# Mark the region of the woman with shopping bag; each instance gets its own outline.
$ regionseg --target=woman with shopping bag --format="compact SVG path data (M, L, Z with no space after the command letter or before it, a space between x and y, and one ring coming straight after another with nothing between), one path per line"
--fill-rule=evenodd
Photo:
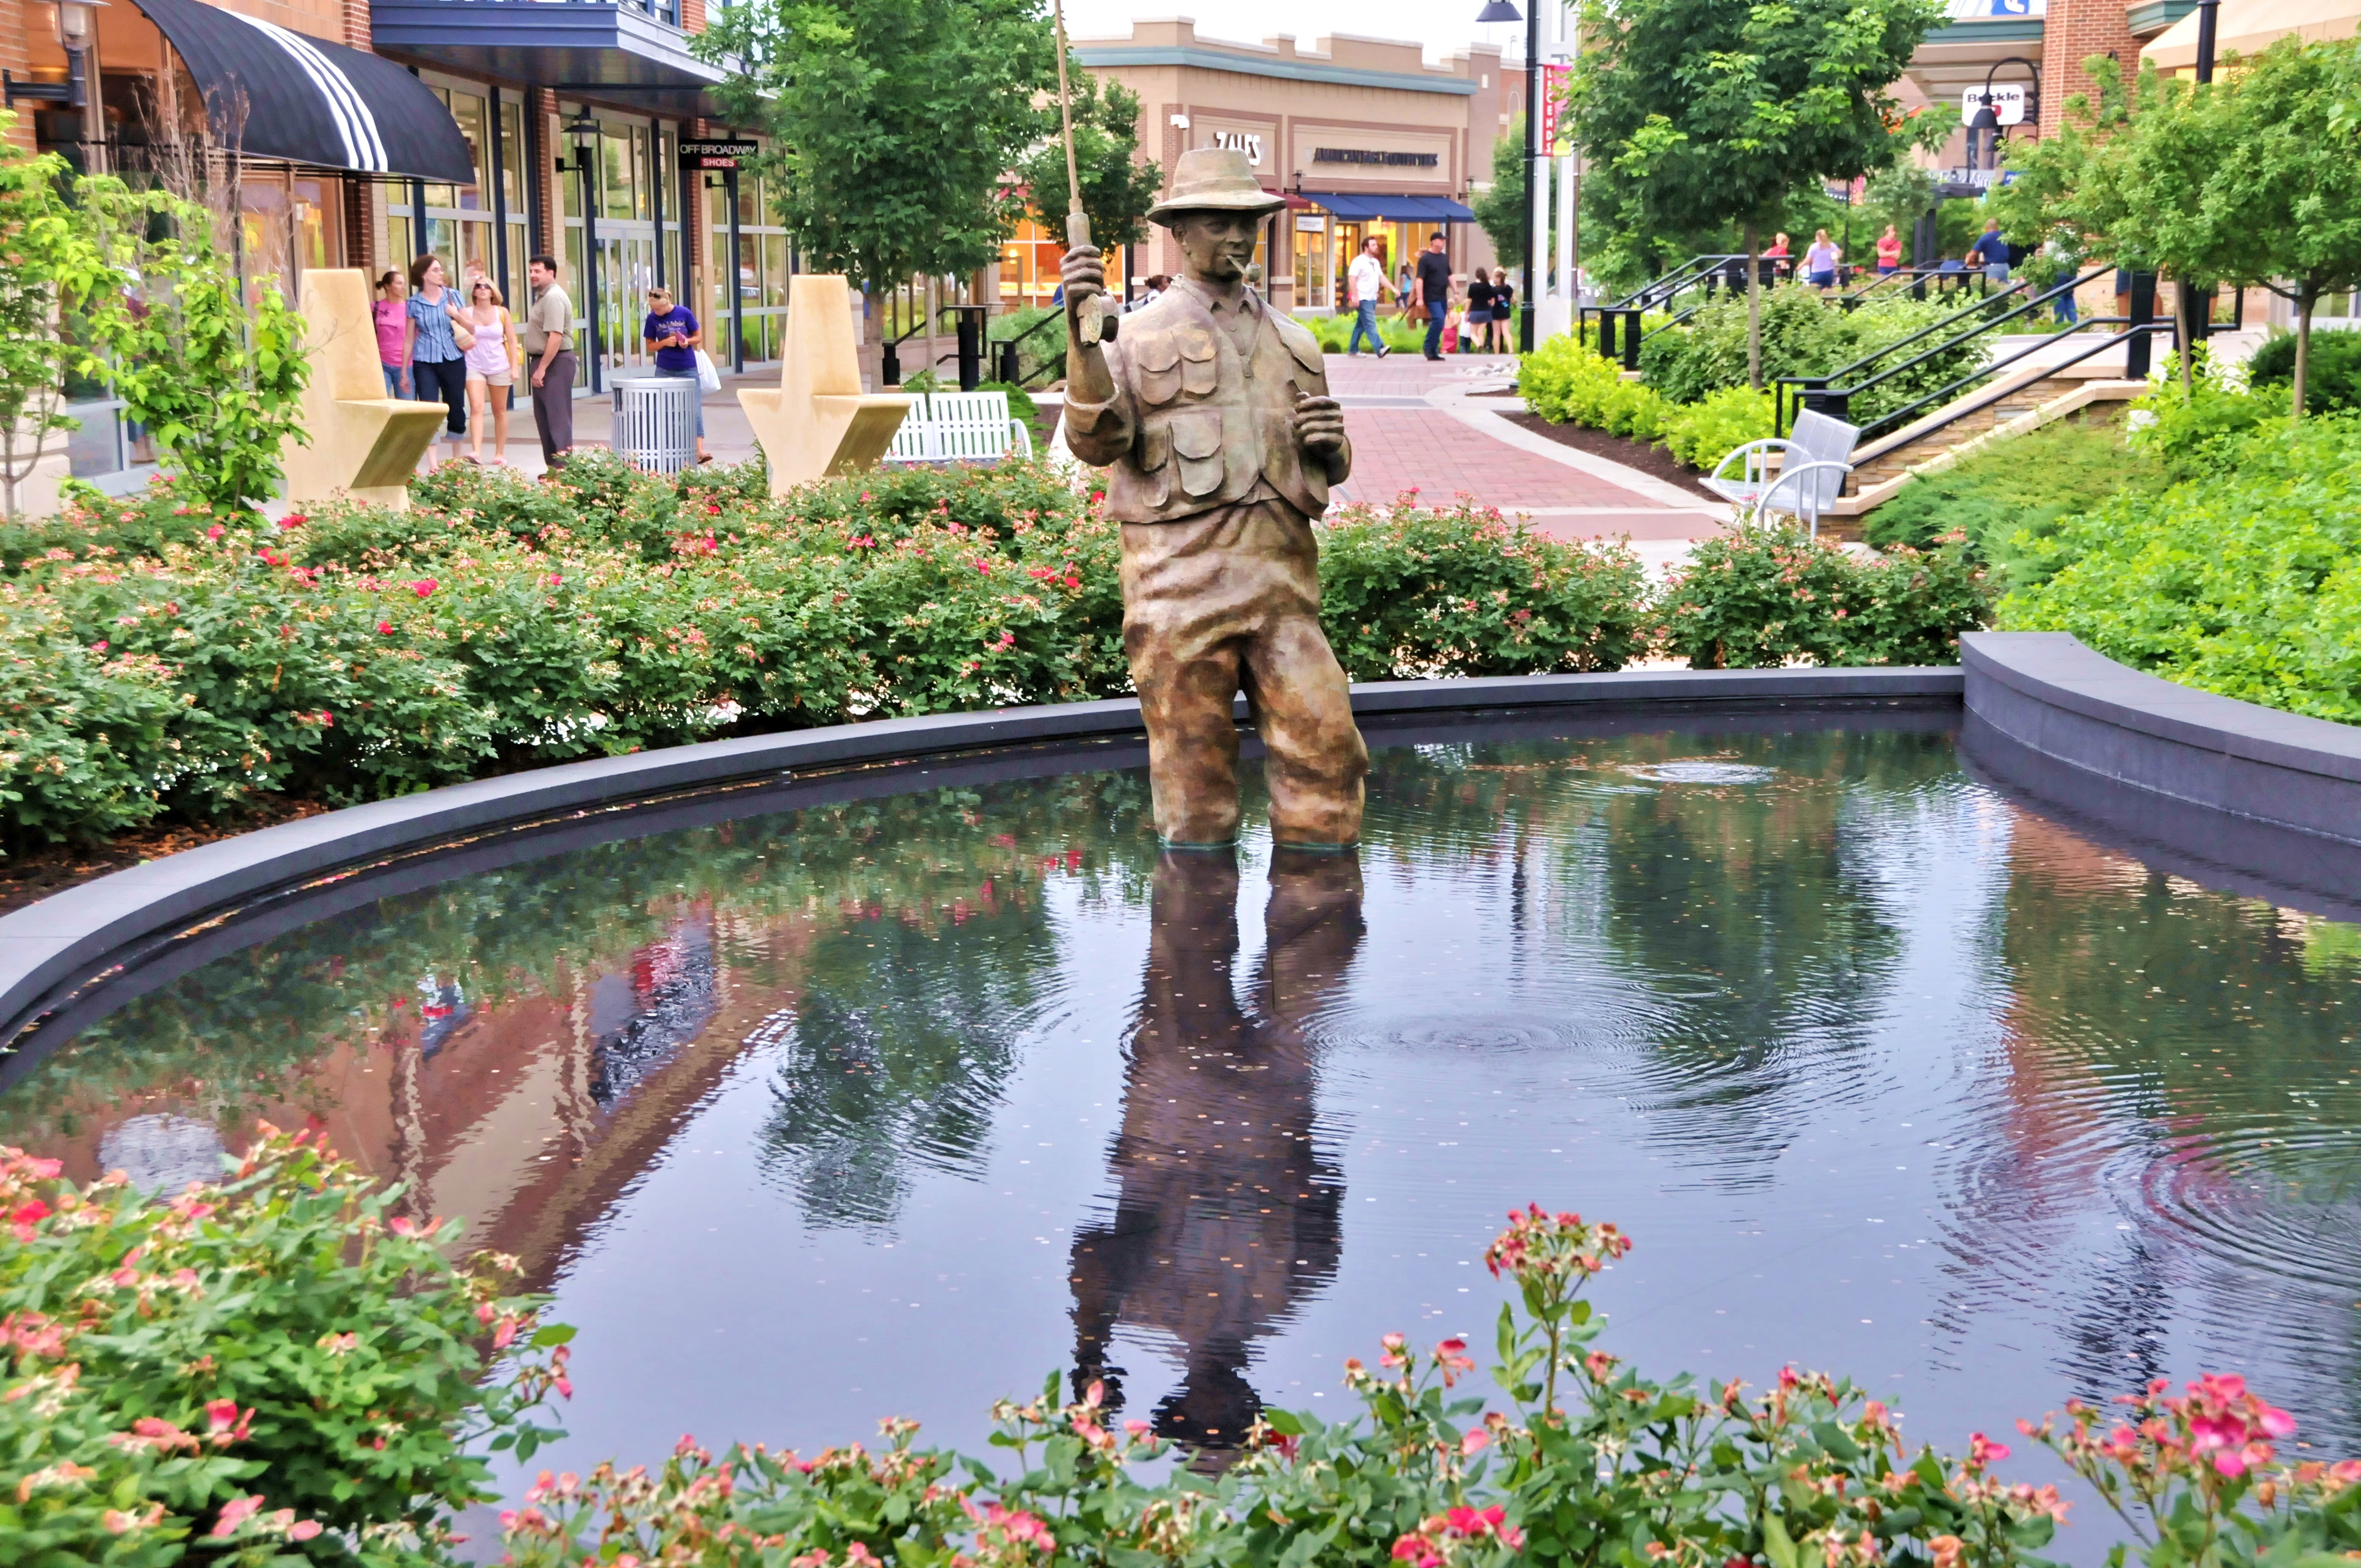
M642 329L643 340L653 357L656 377L686 379L697 385L696 433L697 463L710 463L702 412L703 376L699 370L701 327L693 313L675 303L668 288L656 285L646 291L648 313Z

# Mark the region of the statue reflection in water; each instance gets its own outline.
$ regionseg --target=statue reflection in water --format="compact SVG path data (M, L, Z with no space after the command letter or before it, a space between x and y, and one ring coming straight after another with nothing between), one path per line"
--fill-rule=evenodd
M1116 1192L1112 1218L1078 1233L1073 1257L1077 1392L1100 1378L1113 1405L1120 1405L1123 1370L1107 1360L1118 1325L1176 1341L1185 1366L1180 1386L1153 1413L1156 1432L1202 1451L1201 1464L1217 1465L1241 1444L1262 1403L1246 1376L1254 1343L1282 1326L1301 1301L1334 1275L1340 1252L1341 1174L1313 1145L1314 1077L1309 1019L1338 984L1363 938L1361 871L1356 854L1275 850L1265 916L1267 946L1242 1006L1235 990L1240 874L1231 851L1166 851L1153 875L1150 944L1137 1025L1131 1036L1123 1121L1112 1157Z

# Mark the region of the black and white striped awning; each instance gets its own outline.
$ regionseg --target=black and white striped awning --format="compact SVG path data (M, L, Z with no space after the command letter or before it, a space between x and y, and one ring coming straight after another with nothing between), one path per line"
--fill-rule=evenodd
M196 0L134 0L181 55L206 104L218 137L236 141L244 155L366 173L403 176L466 184L477 179L471 149L442 102L407 70L372 54L319 39Z

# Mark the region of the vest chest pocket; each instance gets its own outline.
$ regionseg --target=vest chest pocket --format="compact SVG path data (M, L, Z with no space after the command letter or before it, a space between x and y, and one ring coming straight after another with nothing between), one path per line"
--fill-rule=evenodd
M1287 345L1298 364L1316 377L1324 378L1324 358L1316 340L1308 339L1299 342L1290 337L1287 341Z
M1181 388L1191 396L1211 396L1216 389L1218 378L1217 347L1210 335L1201 333L1191 333L1180 338L1180 346Z
M1224 469L1222 455L1222 415L1217 409L1187 409L1173 415L1169 424L1172 449L1179 458L1180 475L1182 488L1191 496L1207 496L1221 489Z
M1139 346L1137 363L1137 393L1142 404L1150 408L1170 402L1180 395L1182 384L1180 344L1170 334L1157 334L1148 337Z

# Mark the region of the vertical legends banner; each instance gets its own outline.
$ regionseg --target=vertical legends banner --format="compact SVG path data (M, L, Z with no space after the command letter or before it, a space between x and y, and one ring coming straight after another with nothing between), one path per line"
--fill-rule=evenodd
M1568 155L1572 149L1561 132L1561 107L1563 96L1570 80L1572 67L1561 64L1543 66L1543 97L1541 137L1538 145L1546 156L1557 157Z

